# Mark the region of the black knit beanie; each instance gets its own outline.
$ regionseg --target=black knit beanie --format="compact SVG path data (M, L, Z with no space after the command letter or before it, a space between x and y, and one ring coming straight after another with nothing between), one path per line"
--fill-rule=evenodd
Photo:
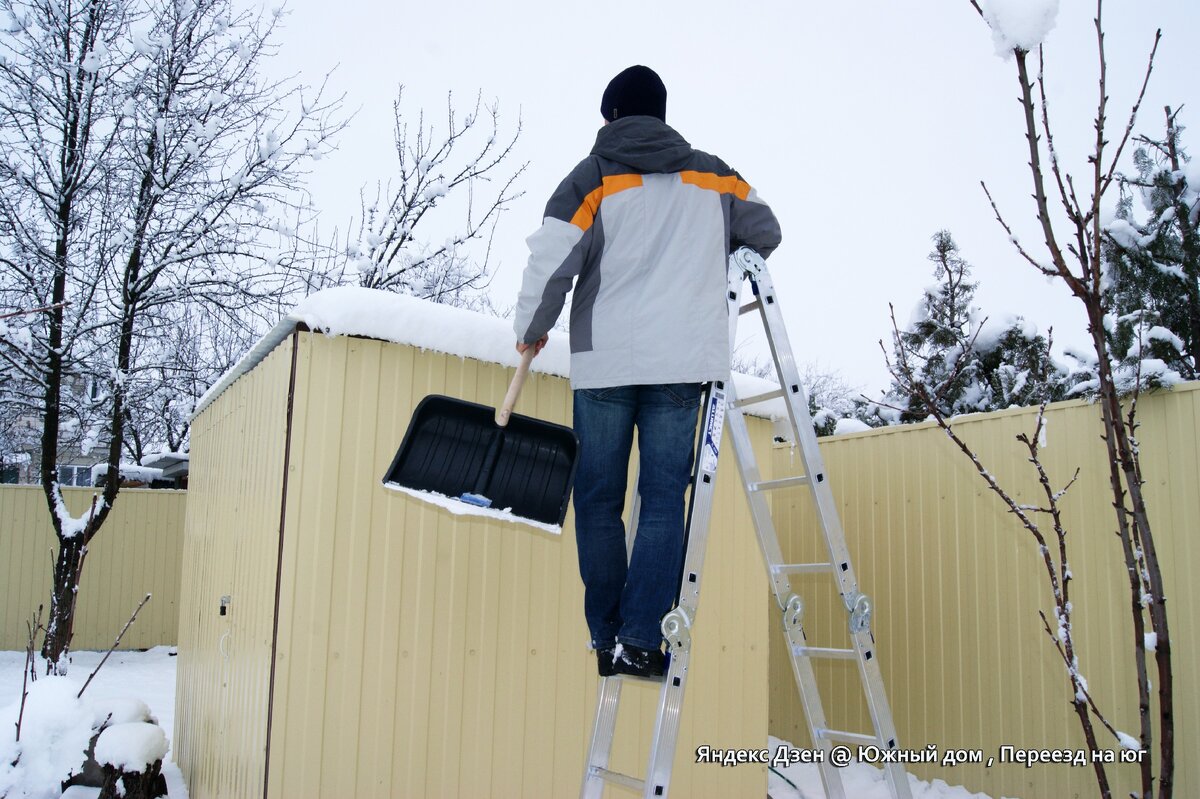
M665 122L665 115L667 94L665 86L659 76L650 68L637 64L622 71L610 81L603 94L601 108L602 116L611 123L619 118L636 115L649 115Z

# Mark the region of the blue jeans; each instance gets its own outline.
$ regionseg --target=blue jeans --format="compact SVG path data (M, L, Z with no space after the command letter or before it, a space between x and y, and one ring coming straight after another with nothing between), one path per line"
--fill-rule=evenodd
M663 384L575 390L574 395L574 429L580 440L579 463L574 485L575 524L581 574L585 587L585 615L595 649L612 645L616 641L645 649L658 649L662 642L660 622L675 602L682 565L685 518L684 496L691 476L701 384ZM640 463L638 490L642 502L631 560L627 561L623 514L634 428L638 431Z

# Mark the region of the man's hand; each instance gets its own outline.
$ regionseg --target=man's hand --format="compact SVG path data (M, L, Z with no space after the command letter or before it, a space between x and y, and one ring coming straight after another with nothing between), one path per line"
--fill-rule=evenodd
M548 334L543 336L532 345L527 344L519 341L516 344L516 349L518 353L524 354L531 346L534 347L534 358L538 355L545 346L548 341Z

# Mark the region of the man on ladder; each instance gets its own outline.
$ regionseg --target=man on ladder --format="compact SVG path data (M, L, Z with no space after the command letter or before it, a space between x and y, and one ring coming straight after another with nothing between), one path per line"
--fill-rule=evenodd
M702 384L728 381L730 348L726 298L728 257L736 248L746 246L766 257L780 244L780 227L773 213L740 176L717 157L694 149L665 122L666 90L658 75L645 66L633 66L616 75L604 92L601 107L604 122L590 155L576 166L548 201L541 228L528 239L530 252L516 311L517 350L542 349L575 281L571 320L571 381L574 392L573 426L580 440L580 459L574 487L575 521L581 575L585 586L585 614L601 676L661 677L664 672L662 621L676 599L683 558L685 521L684 498L691 475ZM623 513L634 428L640 452L638 533L628 562Z

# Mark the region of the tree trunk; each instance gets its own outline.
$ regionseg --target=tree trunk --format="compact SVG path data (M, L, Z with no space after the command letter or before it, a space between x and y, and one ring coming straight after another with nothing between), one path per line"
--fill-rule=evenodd
M165 780L161 773L162 760L158 760L144 772L138 773L124 772L110 765L103 765L104 780L99 795L99 799L115 799L120 796L126 799L156 799L167 795L167 788Z
M1130 575L1135 658L1139 687L1139 707L1143 742L1149 745L1151 732L1149 692L1151 688L1146 665L1145 626L1142 605L1142 580L1133 550L1140 548L1150 602L1146 611L1158 640L1155 652L1160 734L1158 788L1160 799L1172 799L1174 783L1173 677L1170 659L1170 635L1166 607L1166 594L1143 493L1139 459L1122 415L1123 409L1107 357L1103 335L1102 310L1099 303L1085 301L1098 359L1099 399L1105 430L1104 438L1109 458L1110 478L1120 537ZM1143 797L1154 797L1152 763L1148 755L1142 762ZM1131 507L1126 507L1126 493Z
M51 665L51 669L56 670L56 665L69 648L73 632L74 613L79 579L87 549L84 535L81 533L69 538L60 538L60 545L54 567L50 612L41 654Z

